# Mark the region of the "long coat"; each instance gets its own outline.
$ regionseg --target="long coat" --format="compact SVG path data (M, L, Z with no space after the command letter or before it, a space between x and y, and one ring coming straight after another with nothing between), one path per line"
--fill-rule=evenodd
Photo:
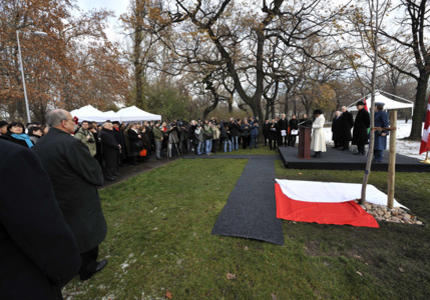
M139 134L132 129L131 128L127 131L127 135L129 140L129 152L130 156L138 156L139 152L142 150L143 146L143 142L141 138L139 138Z
M55 128L51 128L46 136L41 139L33 149L39 156L45 169L48 173L54 188L55 195L66 221L74 234L81 253L86 252L94 248L102 242L106 235L107 228L105 219L102 211L101 204L97 188L103 184L103 174L99 164L91 155L87 147L82 143L67 133Z
M323 114L321 114L316 118L312 124L313 131L312 132L311 149L315 151L327 152L326 151L326 143L325 139L324 128L325 118Z
M50 180L39 159L30 149L0 139L0 171L2 175L0 183L0 299L16 300L27 299L61 299L61 287L74 277L78 272L81 263L78 248L72 232L66 223L55 198Z
M359 110L357 115L355 119L353 133L352 144L355 145L363 145L368 143L368 129L370 126L370 116L368 112L363 108L363 109Z
M104 160L106 164L106 169L112 168L116 168L118 163L119 148L119 144L116 139L113 130L110 130L103 128L100 132L99 136L101 140L102 150L102 155Z
M341 129L340 116L338 117L334 117L332 121L332 140L335 142L339 142L341 139Z
M353 118L351 113L347 111L344 111L339 118L338 122L339 128L339 135L340 141L348 141L348 142L352 140L351 130L354 124Z
M385 150L387 145L387 136L382 136L381 133L384 133L388 135L389 131L385 130L381 131L375 131L375 143L374 150ZM376 112L375 113L375 127L380 127L385 128L389 127L389 122L387 113L384 111L378 111Z

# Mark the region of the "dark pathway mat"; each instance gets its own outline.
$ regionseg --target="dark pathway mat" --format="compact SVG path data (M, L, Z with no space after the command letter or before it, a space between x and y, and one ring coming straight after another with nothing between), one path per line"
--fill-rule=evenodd
M247 238L260 240L280 245L284 243L282 227L282 221L276 218L276 208L274 188L274 181L275 175L274 164L274 160L250 159L245 168L235 187L229 196L227 203L224 207L219 216L212 231L212 234Z
M218 154L212 155L197 155L191 154L193 155L184 155L183 158L188 159L262 159L266 160L269 159L271 160L276 159L280 156L275 155L251 154L241 154L233 155L235 154L230 155L226 154L216 155Z

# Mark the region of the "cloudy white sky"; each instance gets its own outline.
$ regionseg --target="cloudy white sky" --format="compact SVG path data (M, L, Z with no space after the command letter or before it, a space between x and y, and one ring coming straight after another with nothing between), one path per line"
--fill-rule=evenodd
M129 0L76 0L75 5L79 7L82 11L88 11L94 9L106 9L112 11L116 15L107 22L109 27L107 30L108 37L113 41L117 41L118 42L122 40L123 36L121 35L122 31L121 25L119 21L119 16L127 11L129 4Z

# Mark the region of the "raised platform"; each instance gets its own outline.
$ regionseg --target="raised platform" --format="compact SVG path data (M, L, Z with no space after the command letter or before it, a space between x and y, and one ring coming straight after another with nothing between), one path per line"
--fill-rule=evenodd
M286 168L301 169L315 169L338 170L364 170L367 157L360 155L355 155L349 151L343 151L327 147L327 152L323 153L321 158L300 159L297 157L298 153L298 147L280 147L279 150L280 155ZM402 155L397 154L396 159L396 171L405 172L430 172L430 165L421 164L418 159ZM385 150L383 163L372 163L372 171L388 171L388 162L389 152Z

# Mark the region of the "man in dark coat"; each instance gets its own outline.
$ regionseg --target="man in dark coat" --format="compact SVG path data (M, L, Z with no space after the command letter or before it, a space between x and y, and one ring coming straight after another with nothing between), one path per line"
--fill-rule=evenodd
M118 167L118 162L119 152L121 149L121 145L117 141L115 137L113 129L113 125L110 121L106 121L103 125L103 127L99 134L101 142L102 149L101 149L104 162L104 175L106 180L112 181L116 180L117 176L119 176Z
M97 188L103 184L103 173L97 161L91 156L87 147L81 142L70 135L74 130L74 123L71 114L64 110L57 109L50 112L46 115L47 124L51 127L48 134L41 139L33 149L41 159L43 167L48 173L54 189L55 196L63 213L66 222L70 227L76 239L81 254L82 264L79 272L81 280L86 280L106 266L107 260L97 262L98 246L105 238L107 229L106 222L102 210Z
M352 144L357 146L358 150L357 155L365 155L365 145L368 144L368 130L370 126L370 117L369 112L365 110L365 106L364 102L360 101L356 103L358 111L354 124Z
M343 150L349 150L349 144L352 139L351 130L354 124L353 117L351 113L347 110L346 106L342 106L342 113L338 121L340 130L340 138L342 149Z
M341 145L341 141L340 137L341 133L340 120L341 112L336 110L335 115L332 121L332 129L331 127L332 133L332 139L334 143L334 147L332 148L339 148Z
M126 158L125 143L125 139L123 131L120 128L120 122L118 121L114 121L113 123L112 121L113 129L113 133L118 144L121 145L121 148L118 155L118 162L117 166L119 167ZM119 170L120 169L117 169L117 173Z
M375 162L382 162L384 150L386 149L387 143L387 136L389 131L383 128L389 128L389 121L387 113L383 111L384 103L375 103L376 108L375 117L375 137L374 154L374 158Z
M2 175L0 182L0 252L0 299L16 300L29 299L62 299L61 288L77 274L81 263L77 244L72 232L66 223L55 198L51 183L38 158L30 149L0 139L0 171Z

